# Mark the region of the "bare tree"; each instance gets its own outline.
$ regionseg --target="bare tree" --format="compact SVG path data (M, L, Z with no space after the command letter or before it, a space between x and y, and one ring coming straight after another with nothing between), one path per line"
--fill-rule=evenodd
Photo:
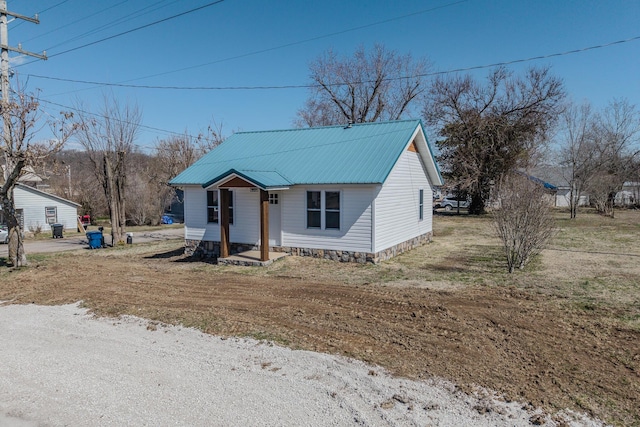
M127 218L134 225L159 225L165 202L165 197L163 197L163 189L154 187L152 181L148 178L155 172L151 166L152 159L143 159L143 155L141 154L135 157L136 168L128 173L127 197L131 200L135 200L128 209Z
M82 206L80 210L84 214L88 214L93 217L102 216L108 216L108 210L103 192L102 185L96 180L93 166L86 151L68 150L62 150L50 159L47 170L55 172L49 178L49 182L50 188L53 193L78 203Z
M428 124L435 127L442 138L436 142L440 150L439 161L448 173L451 185L469 192L472 198L469 213L481 214L490 195L491 184L499 181L501 177L519 168L528 168L546 144L548 135L563 107L562 102L565 95L562 82L551 75L548 68L530 68L523 77L514 77L503 68L498 68L489 75L486 84L481 84L468 76L442 77L435 79L422 112Z
M593 138L594 134L593 129L595 116L590 105L586 103L579 106L572 105L567 108L562 115L563 130L561 147L559 151L559 163L562 168L562 176L570 188L569 198L570 218L574 220L577 216L577 209L584 191L592 180L598 168L598 161Z
M496 196L500 207L494 211L493 217L495 229L503 244L509 273L513 273L516 268L523 269L531 259L541 251L552 236L555 228L551 212L551 206L542 185L533 182L526 176L519 174L510 174L503 177L498 186Z
M167 185L169 181L192 164L202 156L223 142L225 138L222 125L213 120L206 131L195 137L190 135L186 132L182 135L177 135L158 141L155 148L155 154L148 175L148 182L155 193L159 195L162 202L159 206L158 216L164 212L164 208L174 199L176 192L174 188Z
M135 141L139 131L142 114L137 105L131 104L120 104L116 99L105 95L103 99L103 104L98 114L94 115L84 112L80 113L78 123L80 130L77 137L79 143L84 147L88 154L97 180L101 183L108 207L111 224L111 235L113 244L123 242L126 223L126 200L125 191L127 175L127 156L133 151ZM79 111L87 111L83 108L78 108Z
M640 114L632 104L624 100L613 100L596 119L593 129L593 140L595 156L594 177L589 185L590 197L599 213L614 217L614 203L616 195L622 188L625 181L633 177L635 163L640 156Z
M321 126L352 122L370 122L401 119L410 112L417 98L425 91L424 76L430 67L425 59L415 61L410 54L402 55L394 51L390 51L380 44L376 44L372 52L367 53L363 47L359 47L351 58L340 58L333 50L329 50L310 65L311 79L315 84L304 107L298 111L298 126Z
M39 110L39 103L36 97L21 91L14 93L10 101L0 103L0 114L4 123L4 130L0 150L4 158L3 181L0 187L0 200L9 230L9 238L8 259L10 264L17 267L27 265L27 261L23 241L23 231L19 219L16 214L14 195L14 189L26 167L37 167L49 156L61 149L74 130L74 126L68 126L67 122L73 117L70 113L62 113L59 120L49 122L53 137L45 141L33 141L36 129L40 119Z
M205 154L221 144L226 138L222 121L219 122L214 119L213 119L204 132L200 132L195 138L192 137L193 144L199 152L200 156ZM188 135L185 131L185 136L189 136Z

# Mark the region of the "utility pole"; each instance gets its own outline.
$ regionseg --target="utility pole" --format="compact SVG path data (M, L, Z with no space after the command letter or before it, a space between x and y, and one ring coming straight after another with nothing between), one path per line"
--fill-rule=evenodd
M68 199L71 200L72 196L71 177L71 165L67 165L68 179Z
M0 0L0 48L1 52L0 57L0 89L2 93L2 104L3 136L6 147L10 147L11 143L10 126L10 115L8 106L10 102L9 75L9 51L11 51L45 60L47 59L45 51L42 55L23 50L19 43L17 48L8 46L8 23L7 16L11 16L17 19L25 20L34 23L39 24L39 20L37 14L33 18L18 14L7 10L7 0ZM5 151L5 175L10 172Z

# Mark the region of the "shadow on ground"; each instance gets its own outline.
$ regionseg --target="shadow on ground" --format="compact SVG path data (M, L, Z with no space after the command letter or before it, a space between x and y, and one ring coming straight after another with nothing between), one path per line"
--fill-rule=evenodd
M155 254L148 256L144 257L147 259L167 259L177 257L184 255L184 248L180 247L169 251ZM188 257L186 258L190 258L192 257Z
M145 259L172 259L172 262L183 263L189 263L193 262L213 264L217 264L217 259L213 258L206 258L195 256L186 256L184 253L184 248L180 247L169 251L155 254L145 257Z

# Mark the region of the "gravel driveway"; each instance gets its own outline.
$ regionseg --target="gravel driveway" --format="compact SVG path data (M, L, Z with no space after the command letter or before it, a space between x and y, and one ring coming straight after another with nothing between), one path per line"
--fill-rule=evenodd
M517 402L506 403L483 392L476 399L457 391L455 385L442 381L419 382L390 377L383 370L351 359L306 351L297 351L247 339L224 339L181 327L157 325L138 318L96 319L77 305L54 306L4 305L0 303L0 425L5 426L168 426L335 426L350 425L526 426L541 422L556 425L551 419ZM572 414L565 414L568 425L601 425Z

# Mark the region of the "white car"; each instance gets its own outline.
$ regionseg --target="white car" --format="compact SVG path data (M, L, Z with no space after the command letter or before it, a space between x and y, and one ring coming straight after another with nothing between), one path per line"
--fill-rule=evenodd
M470 201L468 198L463 198L452 196L446 196L439 204L439 206L447 211L460 207L461 209L465 209L469 207Z
M8 243L9 232L8 231L6 228L0 228L0 243Z

